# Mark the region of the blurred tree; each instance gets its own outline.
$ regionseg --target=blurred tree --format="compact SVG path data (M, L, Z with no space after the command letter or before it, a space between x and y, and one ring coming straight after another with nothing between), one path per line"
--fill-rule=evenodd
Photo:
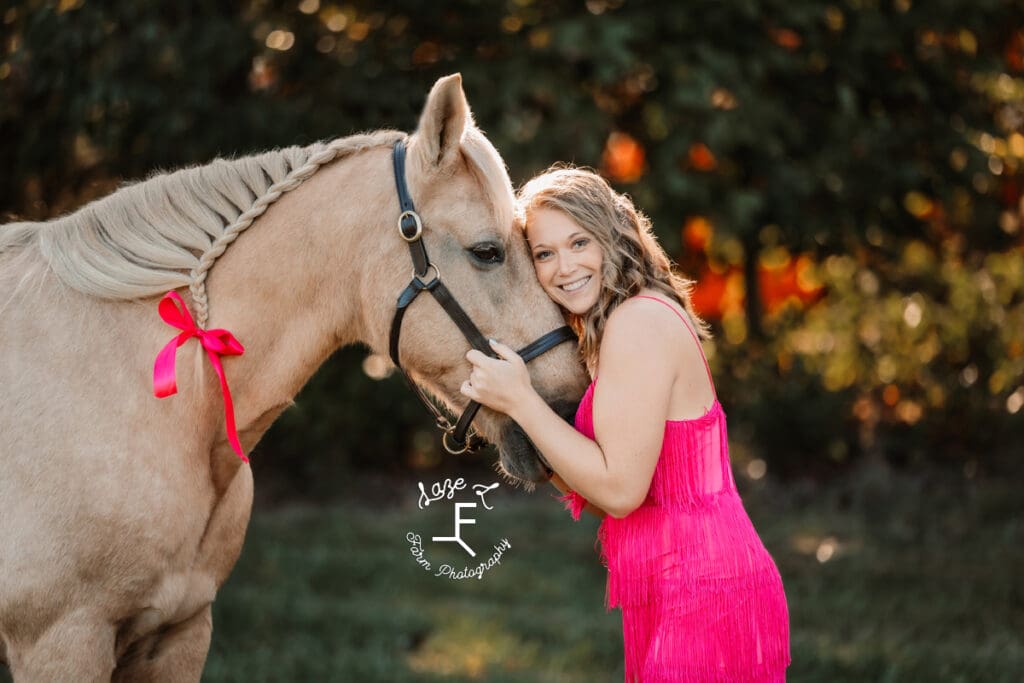
M990 445L1020 421L1021 219L1021 168L1024 152L1024 6L1014 0L845 0L828 3L766 0L625 3L621 0L476 2L451 0L423 8L419 0L330 2L323 0L152 3L31 0L0 9L0 207L15 216L42 219L72 208L152 170L386 126L409 129L433 79L460 70L477 120L499 146L517 182L558 159L598 167L652 216L662 242L701 283L696 296L709 316L721 316L717 342L723 386L733 385L740 432L756 442L770 461L845 461L859 452L923 452L926 460L969 420L985 429L958 435L960 456ZM261 447L295 454L335 452L343 462L361 462L376 437L352 426L382 423L384 405L367 397L393 395L404 416L387 448L397 464L423 460L414 407L396 383L371 384L358 369L361 352L345 352L329 363L330 387L315 380ZM772 423L806 436L800 449L786 449ZM313 483L317 457L291 473Z

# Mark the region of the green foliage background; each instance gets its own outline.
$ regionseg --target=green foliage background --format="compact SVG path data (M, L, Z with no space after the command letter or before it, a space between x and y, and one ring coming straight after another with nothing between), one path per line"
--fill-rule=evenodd
M1024 298L1020 191L1024 141L1024 6L1012 0L844 0L831 3L754 0L673 2L472 0L329 3L323 0L152 3L36 0L9 5L0 15L0 208L12 218L46 219L153 171L385 126L412 129L428 88L437 77L459 70L477 121L501 150L517 183L557 159L601 168L610 134L628 134L644 150L640 178L619 183L653 219L662 243L692 276L705 267L736 267L746 274L745 309L715 321L714 372L735 439L750 445L736 457L766 460L770 472L828 474L864 458L893 463L952 462L970 475L1012 467L1022 435ZM257 476L275 492L329 498L354 468L434 467L440 462L428 421L398 380L372 381L359 369L365 352L350 348L333 358L256 449ZM810 254L825 295L816 305L765 312L759 302L757 268L781 252ZM692 216L707 217L715 231L705 254L685 251L681 227ZM703 145L715 158L712 169L694 163L694 145Z

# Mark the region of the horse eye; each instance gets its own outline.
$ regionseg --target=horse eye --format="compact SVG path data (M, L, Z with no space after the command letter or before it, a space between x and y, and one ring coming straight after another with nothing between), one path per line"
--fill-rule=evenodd
M492 244L481 244L471 248L470 251L475 259L480 262L486 264L497 264L503 262L504 258L504 254L499 246Z

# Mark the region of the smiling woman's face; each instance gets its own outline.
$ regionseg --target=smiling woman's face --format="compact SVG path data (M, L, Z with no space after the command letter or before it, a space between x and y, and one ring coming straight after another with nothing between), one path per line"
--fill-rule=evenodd
M592 308L598 301L601 290L601 277L603 258L602 249L591 234L561 210L547 208L535 208L529 212L526 228L526 232L538 280L551 299L573 314L582 315Z

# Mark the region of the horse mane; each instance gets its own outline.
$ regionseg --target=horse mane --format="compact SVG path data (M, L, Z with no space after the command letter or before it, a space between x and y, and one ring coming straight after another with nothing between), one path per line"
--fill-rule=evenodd
M129 300L146 298L188 285L198 325L205 327L209 315L205 283L209 270L227 247L283 194L298 187L324 164L371 148L392 144L407 135L395 130L382 130L302 147L295 146L231 160L217 159L208 164L154 175L143 181L128 185L68 215L43 223L14 223L0 229L0 254L35 243L54 274L66 285L85 294L108 300ZM498 153L479 130L472 126L466 129L462 147L471 168L492 201L499 227L511 223L513 196L509 177Z
M145 298L186 286L190 288L198 324L204 327L209 313L204 281L217 258L273 202L300 185L326 163L377 146L392 144L406 134L396 131L384 130L301 147L290 147L232 160L217 159L208 164L155 175L143 181L128 185L68 215L45 223L17 223L0 230L0 252L34 243L56 276L73 289L106 300L127 300Z

